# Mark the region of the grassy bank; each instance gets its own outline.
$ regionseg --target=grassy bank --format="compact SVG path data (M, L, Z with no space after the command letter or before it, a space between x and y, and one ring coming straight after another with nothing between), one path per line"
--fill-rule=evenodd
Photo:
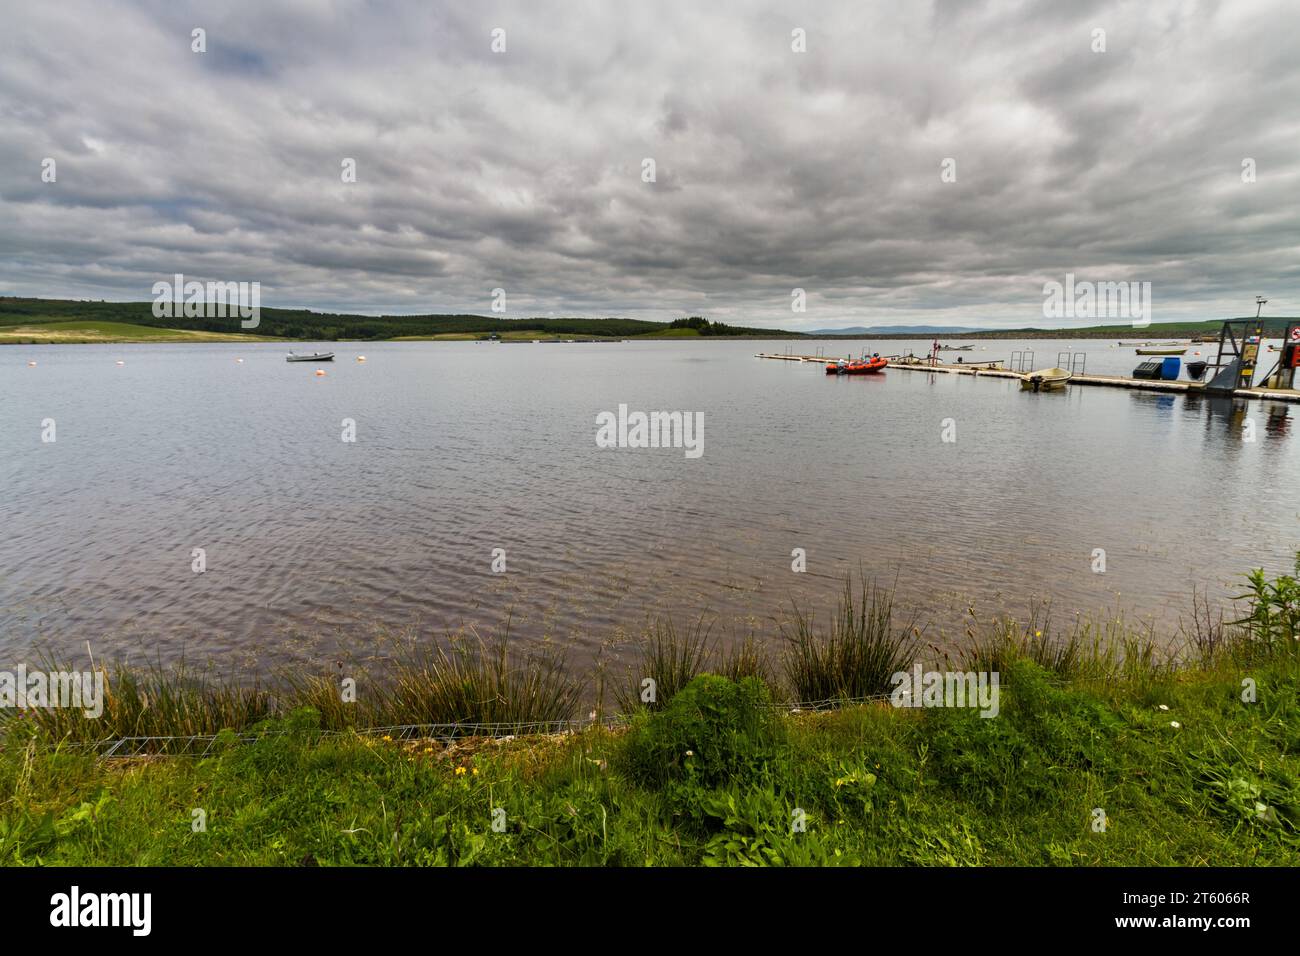
M412 339L472 339L494 334L505 337L605 338L620 339L642 336L799 337L798 333L779 330L733 326L696 317L664 322L620 318L536 317L507 318L499 315L445 314L389 315L364 315L266 307L259 310L258 336L313 341ZM27 340L44 326L116 326L157 329L167 335L194 333L238 334L243 331L238 317L160 317L153 315L153 301L117 302L31 298L0 296L0 332L20 330ZM143 333L133 332L118 341L140 341Z
M0 326L0 344L87 344L112 343L225 342L265 341L267 337L250 334L185 330L108 321L74 320L24 325Z
M780 700L872 697L888 689L888 673L915 661L914 631L893 621L886 593L850 590L824 627L799 616L773 659L751 644L719 649L704 628L657 628L618 690L627 719L566 734L444 740L360 729L373 721L459 714L462 720L511 722L572 714L577 686L558 660L544 655L512 660L503 646L446 648L407 662L370 704L343 705L332 676L272 690L219 685L170 672L111 680L110 728L199 732L215 724L257 731L252 743L223 732L204 757L152 756L103 760L79 746L105 729L54 710L7 717L0 763L0 862L92 864L758 864L1295 865L1300 862L1300 587L1292 575L1270 580L1253 575L1244 616L1234 625L1197 605L1181 648L1165 654L1123 630L1075 629L1058 637L1045 622L1004 622L976 636L958 669L997 669L1001 703L994 718L970 708L895 708L883 700L809 710ZM644 677L655 680L655 700L644 701Z

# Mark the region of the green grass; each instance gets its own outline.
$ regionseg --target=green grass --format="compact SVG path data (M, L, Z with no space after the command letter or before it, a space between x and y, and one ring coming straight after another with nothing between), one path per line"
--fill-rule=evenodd
M542 653L511 659L505 642L454 644L405 656L363 711L340 706L333 681L250 689L186 671L115 672L107 729L212 732L219 726L255 731L251 743L225 729L204 757L157 755L103 760L81 745L106 729L58 710L6 715L0 752L0 864L151 865L1254 865L1300 865L1300 566L1296 575L1249 575L1245 615L1231 621L1197 612L1181 645L1161 654L1150 637L1116 622L1055 633L1045 613L975 634L961 669L995 668L1001 677L999 714L985 719L973 708L896 708L881 702L807 711L779 701L828 688L845 697L879 685L880 668L911 660L911 630L894 627L887 592L847 589L828 632L797 624L784 677L816 681L784 689L751 640L719 654L704 627L652 629L639 664L664 676L656 709L633 703L625 726L505 739L397 740L355 729L363 722L401 718L511 720L572 713L578 692L557 661ZM733 676L697 673L708 666Z
M1178 681L1154 704L1062 686L1034 663L1021 660L1005 674L1001 717L992 720L953 710L902 711L879 705L793 715L762 710L725 677L700 686L691 706L644 716L625 734L596 729L574 735L492 743L397 742L352 735L322 738L315 714L303 711L273 725L281 733L247 745L231 743L211 757L112 761L10 739L0 757L0 863L98 865L487 864L582 865L857 864L886 865L1295 865L1300 862L1300 718L1294 661L1280 660L1250 671L1260 690L1256 704L1240 701L1240 675L1226 670ZM1100 809L1106 829L1093 830ZM206 830L194 830L201 810Z
M673 328L645 334L640 337L649 338L701 338L700 333L697 329L689 328Z
M0 344L78 344L142 342L188 342L261 341L265 338L259 335L200 331L190 331L110 321L87 320L43 321L41 317L35 317L22 324L0 325Z

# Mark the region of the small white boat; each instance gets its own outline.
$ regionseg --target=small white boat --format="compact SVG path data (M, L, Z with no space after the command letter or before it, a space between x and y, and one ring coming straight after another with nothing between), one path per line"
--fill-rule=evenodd
M1187 350L1186 346L1171 347L1135 348L1136 355L1151 355L1166 356L1183 355Z
M334 357L334 352L319 352L303 354L300 355L291 351L286 357L286 362L308 362L333 361Z
M1024 373L1021 376L1020 386L1022 390L1030 390L1035 392L1059 390L1064 388L1072 376L1071 372L1063 368L1055 367Z

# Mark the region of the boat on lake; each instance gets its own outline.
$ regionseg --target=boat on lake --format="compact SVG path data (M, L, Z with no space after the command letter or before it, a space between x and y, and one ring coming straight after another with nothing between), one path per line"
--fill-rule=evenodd
M1135 350L1137 355L1158 355L1162 356L1183 355L1187 350L1187 346L1177 346L1173 347L1145 348L1138 348Z
M334 357L334 352L318 352L302 354L300 355L291 351L286 357L286 362L310 362L333 361Z
M1045 369L1023 373L1021 376L1020 389L1037 392L1042 391L1051 391L1063 389L1072 376L1071 372L1062 368L1054 367Z
M880 373L888 364L888 360L878 356L853 361L843 360L826 364L826 374L834 374L855 375Z

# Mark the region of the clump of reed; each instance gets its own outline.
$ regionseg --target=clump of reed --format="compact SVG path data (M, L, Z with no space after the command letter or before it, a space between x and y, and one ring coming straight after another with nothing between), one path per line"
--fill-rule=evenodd
M846 578L836 611L827 630L817 629L812 614L804 614L796 605L793 623L782 627L786 645L782 661L785 678L796 701L811 703L858 699L889 693L893 686L892 674L912 668L920 633L912 623L896 629L894 625L893 592L862 579L856 597L851 576Z
M707 673L723 676L737 682L749 677L756 678L774 695L780 692L780 682L776 668L768 649L751 631L742 639L724 645L712 637L712 624L701 618L684 630L678 630L671 619L656 619L648 629L638 647L635 660L628 670L624 683L614 690L620 712L629 714L639 709L660 710L697 676Z
M1054 633L1050 604L1032 604L1025 621L1007 617L995 618L987 628L974 621L966 630L967 642L961 653L963 668L979 671L1003 671L1015 660L1027 659L1062 679L1071 679L1079 676L1085 670L1092 670L1102 653L1100 635L1087 622L1077 621L1074 629L1063 635Z
M672 619L656 619L639 645L637 661L632 665L625 683L615 689L615 694L619 708L626 714L641 708L656 710L661 708L698 675L709 671L714 652L711 636L712 626L701 617L685 630L679 632Z
M1025 621L1005 617L995 618L988 630L973 626L967 629L968 642L961 654L962 665L968 670L1003 671L1015 660L1030 660L1062 682L1099 685L1122 683L1154 687L1171 679L1180 663L1175 653L1160 643L1151 627L1130 625L1120 613L1100 620L1077 615L1068 631L1054 628L1050 604L1033 604Z
M474 733L474 725L492 724L495 730L517 728L520 733L543 730L574 718L582 687L569 673L561 656L544 648L512 652L507 634L487 643L475 637L450 639L447 646L423 647L411 643L376 673L366 669L323 675L284 674L275 685L246 684L208 669L199 672L182 663L169 667L98 669L105 679L101 716L87 716L84 708L36 708L0 711L0 735L19 730L38 735L51 742L94 743L126 737L180 738L213 736L223 731L247 732L264 722L308 707L318 712L322 730L426 724L467 725L466 733ZM131 751L173 751L183 742L160 740L131 746ZM48 672L73 670L48 658L40 666Z
M371 725L411 723L446 724L490 724L524 728L555 724L572 719L577 709L581 686L568 672L562 656L548 649L528 649L517 661L513 656L506 636L487 643L476 638L457 640L450 645L418 650L397 663L387 681L377 684L375 699L368 712Z
M780 678L767 646L759 642L751 631L744 639L720 650L717 656L717 673L737 683L748 677L756 678L773 693L780 692Z
M80 672L102 680L101 714L92 714L91 687L83 687L83 707L31 707L19 713L5 709L0 717L0 727L8 731L19 724L52 740L93 741L131 737L181 737L213 735L224 729L250 727L274 715L274 695L258 683L244 684L229 675L216 674L210 667L198 671L184 660L167 667L158 662L143 668L92 666L90 672L43 655L37 668L47 674Z
M491 725L539 730L574 718L581 689L558 653L546 648L524 648L517 654L511 650L508 625L504 633L488 641L475 634L453 636L444 644L431 646L411 640L397 647L381 671L366 668L305 677L286 673L287 707L313 707L320 715L321 727L327 730L424 724Z

